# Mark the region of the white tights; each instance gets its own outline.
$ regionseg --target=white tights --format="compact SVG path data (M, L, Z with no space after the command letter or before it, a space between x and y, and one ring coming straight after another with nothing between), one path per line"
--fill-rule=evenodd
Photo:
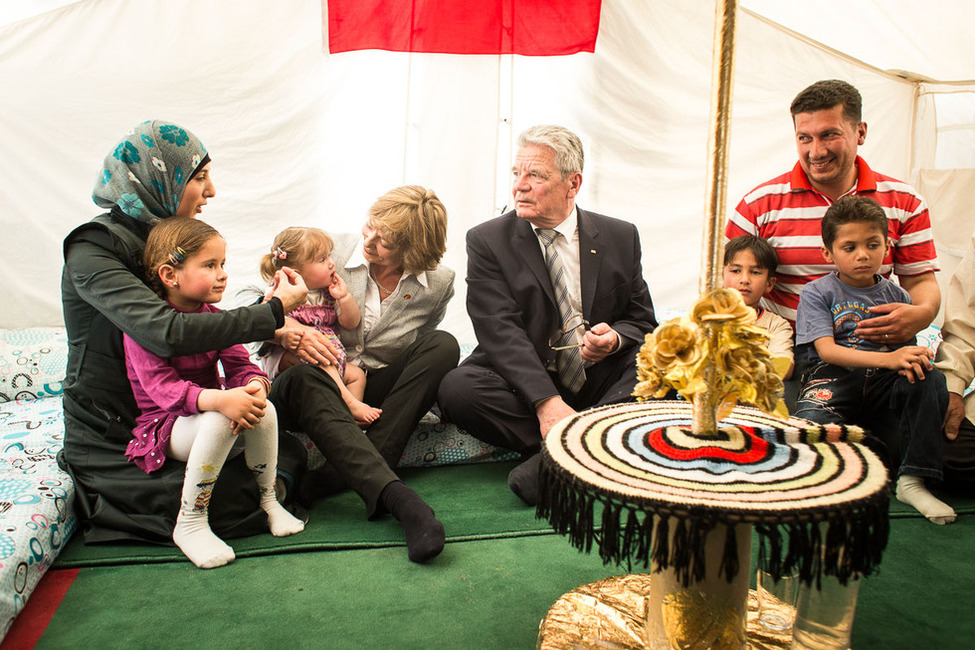
M233 549L215 535L210 528L208 520L208 508L213 487L228 455L240 436L244 439L245 462L256 478L260 494L260 505L268 515L270 531L276 536L290 535L302 531L304 524L289 513L276 499L275 490L277 451L277 420L273 405L268 402L264 418L252 429L246 430L236 436L232 433L230 420L218 412L210 411L191 416L178 418L174 424L167 453L168 457L187 462L179 512L173 535L174 542L195 565L201 568L213 568L227 564L235 559Z

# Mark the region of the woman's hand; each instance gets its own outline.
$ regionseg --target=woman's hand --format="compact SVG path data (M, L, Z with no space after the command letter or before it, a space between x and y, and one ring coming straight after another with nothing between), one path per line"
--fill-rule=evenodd
M265 301L277 296L282 302L285 314L289 313L297 307L304 304L307 298L308 290L300 274L288 267L282 267L275 275L269 288L265 295Z
M337 365L338 358L332 343L326 335L313 328L306 328L294 352L300 361L316 365Z
M945 418L944 427L945 437L949 440L953 440L957 439L959 432L959 428L965 416L965 408L963 399L961 395L953 392L949 392L949 403Z

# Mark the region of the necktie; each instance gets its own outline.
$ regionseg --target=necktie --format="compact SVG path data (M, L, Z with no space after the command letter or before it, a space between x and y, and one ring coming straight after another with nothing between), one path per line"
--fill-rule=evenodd
M561 321L560 330L568 323L572 315L563 265L558 253L553 243L560 233L552 229L539 229L535 229L545 248L545 259L555 294ZM564 387L574 394L580 390L586 379L580 349L575 347L556 351L556 368L560 381ZM562 335L556 345L561 346L568 345L574 334L574 330Z

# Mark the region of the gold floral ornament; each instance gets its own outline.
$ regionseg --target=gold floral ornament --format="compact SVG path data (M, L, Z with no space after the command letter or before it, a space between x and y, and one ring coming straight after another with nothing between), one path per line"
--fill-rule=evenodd
M702 295L688 316L673 319L658 326L646 339L637 356L637 382L633 394L640 400L664 397L671 388L694 405L693 433L711 433L717 431L716 422L729 415L737 402L749 404L784 419L789 415L782 398L784 391L781 377L789 365L788 359L772 358L767 348L768 336L765 329L755 325L757 313L746 305L738 290L719 288Z

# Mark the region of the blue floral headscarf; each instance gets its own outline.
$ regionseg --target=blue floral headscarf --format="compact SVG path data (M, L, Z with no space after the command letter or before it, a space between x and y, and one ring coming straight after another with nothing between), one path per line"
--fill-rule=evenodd
M169 122L154 120L144 122L134 127L106 157L91 197L98 206L108 209L119 206L124 213L140 221L152 224L175 213L188 180L210 160L205 148L196 136L179 126Z

